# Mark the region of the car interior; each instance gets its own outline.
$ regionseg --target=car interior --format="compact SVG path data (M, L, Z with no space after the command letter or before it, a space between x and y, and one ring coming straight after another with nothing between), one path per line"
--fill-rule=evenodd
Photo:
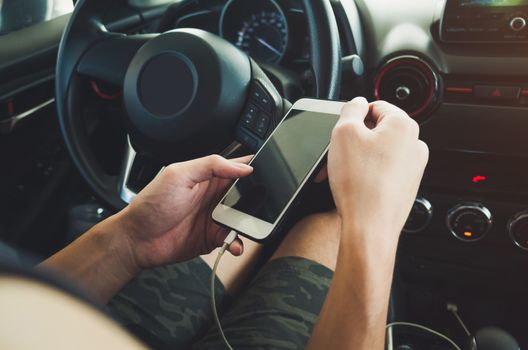
M231 158L256 152L294 102L304 97L343 101L364 95L369 101L384 100L399 106L420 124L420 138L428 144L431 155L419 193L400 240L388 322L413 322L436 330L473 350L471 336L481 332L498 342L512 336L522 349L528 347L525 314L528 310L526 270L528 257L528 0L99 0L0 0L0 241L40 259L50 256L100 221L126 206L167 164L217 153ZM299 217L334 207L328 184L308 184L280 229L285 232ZM419 330L404 327L392 330L390 337L393 349L450 349L446 342Z

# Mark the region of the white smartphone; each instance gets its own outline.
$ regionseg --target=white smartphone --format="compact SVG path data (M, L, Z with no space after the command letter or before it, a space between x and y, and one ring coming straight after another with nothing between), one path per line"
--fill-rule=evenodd
M222 225L228 227L253 240L261 242L269 238L276 229L292 203L303 187L313 176L318 169L328 150L332 131L338 120L344 103L329 101L309 99L302 99L295 103L275 130L266 141L250 163L254 169L252 174L236 181L219 203L212 214L213 220Z

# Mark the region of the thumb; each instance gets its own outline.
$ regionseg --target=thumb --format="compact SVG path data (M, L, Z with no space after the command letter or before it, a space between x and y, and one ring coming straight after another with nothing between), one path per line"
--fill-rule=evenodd
M340 118L337 124L341 124L348 123L356 124L360 129L366 129L365 120L369 113L369 105L367 101L364 97L357 97L344 105L342 109Z
M187 174L192 186L196 184L216 178L229 179L235 179L249 175L254 169L250 166L240 162L228 160L218 155L213 155L207 157L201 158L184 163Z

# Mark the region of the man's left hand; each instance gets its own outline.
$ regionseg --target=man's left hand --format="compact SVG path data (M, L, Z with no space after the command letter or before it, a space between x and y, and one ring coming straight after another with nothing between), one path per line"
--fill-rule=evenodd
M223 194L233 180L249 175L253 169L246 164L251 157L230 160L217 156L211 156L203 158L171 165L164 169L135 199L128 207L118 214L118 221L123 228L121 232L138 268L143 269L185 261L210 252L221 245L229 231L213 222L211 218L212 212ZM228 248L233 255L241 255L243 251L242 241L237 240Z

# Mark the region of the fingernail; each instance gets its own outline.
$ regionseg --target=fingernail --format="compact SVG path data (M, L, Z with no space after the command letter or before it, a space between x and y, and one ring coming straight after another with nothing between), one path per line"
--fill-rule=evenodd
M234 163L235 166L241 169L253 169L253 167L249 165L242 163Z
M368 103L367 99L364 97L361 96L359 97L354 98L351 102L354 103L360 103L364 104Z

